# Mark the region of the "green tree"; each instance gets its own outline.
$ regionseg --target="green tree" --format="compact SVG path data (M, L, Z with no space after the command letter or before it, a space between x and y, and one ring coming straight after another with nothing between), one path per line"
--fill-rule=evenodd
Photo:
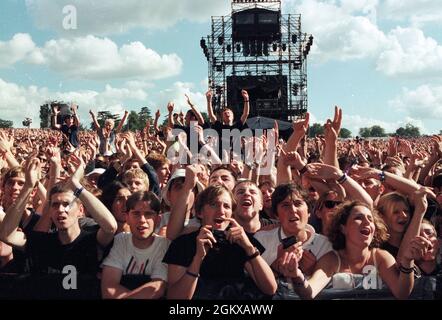
M351 131L345 128L341 128L339 136L341 138L350 138L352 135Z
M140 130L140 127L143 128L145 124L146 123L141 124L140 122L139 115L136 111L130 111L126 123L124 127L124 131L131 130L129 131L133 131Z
M153 123L153 119L152 118L150 109L147 107L142 107L139 113L138 114L138 119L139 125L142 125L142 127L143 129L148 119ZM138 130L140 130L139 128Z
M373 137L383 137L387 136L385 129L377 125L373 125L375 126L369 127L360 128L359 133L360 136L364 138Z
M308 137L313 138L316 136L324 133L324 128L321 124L317 123L313 123L309 128L308 133Z
M110 119L114 120L115 124L115 127L117 127L119 123L120 119L120 117L116 114L112 114L111 112L104 110L106 111L98 111L97 116L97 122L99 123L100 127L103 127L106 119ZM94 126L93 122L91 122L90 127L93 131L95 129Z
M396 130L396 134L399 136L404 137L419 137L421 136L419 128L409 123L407 123L405 127L401 127Z
M51 126L51 109L48 103L40 106L40 111L39 115L40 119L40 128L50 128Z
M371 137L385 137L386 135L385 129L377 125L375 125L371 127Z
M13 128L13 121L0 119L0 128Z

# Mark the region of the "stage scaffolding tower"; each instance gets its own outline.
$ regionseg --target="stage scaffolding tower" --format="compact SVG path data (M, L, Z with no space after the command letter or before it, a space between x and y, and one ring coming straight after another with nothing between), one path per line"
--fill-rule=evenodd
M223 107L228 106L234 111L236 118L240 117L243 107L241 88L249 91L251 108L250 117L261 116L290 121L305 114L308 106L307 83L307 57L313 42L313 36L302 32L301 19L301 14L281 14L281 0L232 0L232 10L230 16L212 16L211 34L201 39L200 44L208 62L209 86L214 92L213 104L215 112L219 112Z

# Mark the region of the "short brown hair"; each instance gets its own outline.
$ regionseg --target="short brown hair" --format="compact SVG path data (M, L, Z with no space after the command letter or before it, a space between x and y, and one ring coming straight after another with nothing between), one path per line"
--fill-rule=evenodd
M155 213L160 214L161 210L161 203L157 196L152 192L150 191L139 191L130 195L126 202L126 211L128 212L133 209L134 209L137 203L140 202L148 202L151 208Z
M218 197L224 193L230 194L229 195L232 201L232 211L234 211L236 207L236 202L233 195L231 191L221 185L216 185L214 186L210 186L200 193L197 197L195 203L195 212L198 216L202 213L203 207L207 204L212 203Z
M156 170L162 166L166 164L168 164L169 160L167 159L165 155L154 152L152 152L146 157L146 161Z
M382 219L379 216L377 210L373 209L367 204L363 202L359 201L347 201L339 206L336 211L331 224L329 234L329 238L333 246L333 250L339 250L344 249L346 244L346 240L345 235L342 233L341 226L347 225L346 224L353 208L357 206L362 206L368 208L372 212L373 216L373 221L375 225L375 230L374 234L373 239L369 246L370 248L379 247L383 242L387 241L389 237L386 226Z
M306 192L302 189L299 188L296 184L292 183L287 183L285 184L281 184L276 187L272 195L272 208L271 206L272 211L275 216L278 216L277 209L278 204L282 202L286 197L290 195L295 194L304 200L305 201L308 207L308 201L307 203L308 196Z
M25 176L25 172L22 166L17 166L7 170L4 174L2 180L2 187L6 187L5 186L9 179L17 177L23 177Z

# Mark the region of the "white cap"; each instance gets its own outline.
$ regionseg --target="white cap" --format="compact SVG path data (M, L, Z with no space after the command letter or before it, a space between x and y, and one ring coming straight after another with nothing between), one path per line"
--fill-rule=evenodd
M107 170L103 168L95 168L94 170L89 173L85 175L86 177L90 176L94 174L98 174L100 175L102 174Z
M176 169L170 177L166 185L163 187L161 195L162 195L162 200L169 206L171 205L168 198L167 197L167 193L170 187L173 180L178 178L185 177L185 169ZM199 181L197 179L196 187L197 185L198 192L202 192L205 188L203 184Z

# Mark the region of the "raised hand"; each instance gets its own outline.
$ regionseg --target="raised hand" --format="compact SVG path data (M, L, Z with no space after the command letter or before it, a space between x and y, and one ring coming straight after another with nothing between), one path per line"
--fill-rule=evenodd
M203 169L202 169L200 164L193 164L188 166L187 166L185 170L185 180L184 185L186 189L190 190L194 188L195 187L198 180L198 174L203 173Z
M160 118L160 110L158 109L155 114L155 118L157 119Z
M306 118L293 121L292 127L295 132L303 132L304 136L306 134L309 124L309 113L307 112L305 117Z
M340 131L342 122L342 109L337 106L335 106L335 109L334 118L331 124L333 128L336 133L336 136L339 136Z
M249 251L253 251L255 250L253 245L250 241L246 234L244 229L235 219L231 218L225 218L225 221L229 221L231 225L230 229L226 231L226 238L231 244L235 243L242 247L245 251L250 253L250 254L254 253Z
M185 93L186 101L190 107L193 107L193 105L188 95L186 94Z
M340 178L341 177L343 173L337 168L336 167L325 164L319 163L311 163L307 165L308 170L306 173L307 176L314 179L336 180Z
M196 252L195 256L202 260L207 254L209 250L209 249L213 248L213 246L216 242L216 241L211 231L212 226L208 225L206 225L200 229L200 231L196 239Z
M85 165L85 164L81 157L78 156L74 154L72 154L69 158L69 162L73 167L75 171L67 182L68 187L69 187L73 190L74 190L81 187L81 183L80 182L84 175Z
M206 92L206 96L207 100L211 102L212 101L213 93L211 89L210 89Z
M168 111L169 113L173 113L174 108L174 104L173 102L169 102L167 106Z
M243 98L245 102L249 101L249 95L247 91L243 89L241 92Z
M25 183L28 187L32 188L36 186L41 176L41 164L39 159L34 156L36 155L31 155L27 161L25 163Z

